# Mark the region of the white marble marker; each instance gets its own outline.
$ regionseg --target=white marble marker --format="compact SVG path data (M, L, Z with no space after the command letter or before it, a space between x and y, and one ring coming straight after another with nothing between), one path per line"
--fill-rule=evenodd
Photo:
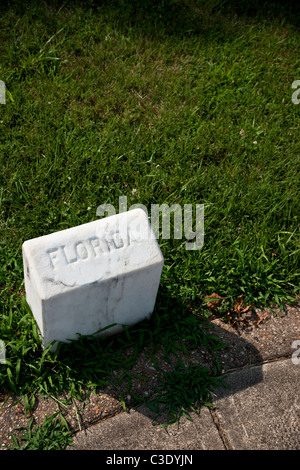
M90 335L114 323L118 323L104 332L111 334L122 331L122 325L130 326L150 316L154 308L164 260L160 249L146 214L141 208L129 211L48 235L25 241L22 246L26 299L36 320L42 338L43 346L47 347L52 341L65 342L78 338L78 333L82 335Z

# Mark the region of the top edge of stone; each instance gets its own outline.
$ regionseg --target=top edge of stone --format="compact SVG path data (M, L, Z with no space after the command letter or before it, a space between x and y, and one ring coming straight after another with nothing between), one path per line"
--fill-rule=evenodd
M155 237L149 220L147 215L143 209L139 208L135 208L125 212L121 212L121 213L103 217L103 218L84 223L79 225L60 230L43 235L32 238L24 241L21 247L26 247L34 244L38 241L42 239L48 240L57 236L67 236L73 232L77 232L97 225L99 226L103 225L103 227L116 221L127 218L129 215L130 219L137 217L139 215L145 219L148 223L150 227L154 237Z
M31 277L39 292L42 300L83 285L107 280L115 275L125 274L152 264L163 264L164 259L147 215L142 209L138 208L132 210L42 236L25 241L22 246L24 265L24 276Z

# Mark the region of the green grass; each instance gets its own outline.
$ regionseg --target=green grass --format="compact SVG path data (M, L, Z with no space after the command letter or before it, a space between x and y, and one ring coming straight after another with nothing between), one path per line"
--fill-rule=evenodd
M103 388L111 382L111 375L114 370L123 370L123 374L119 377L118 382L127 377L128 394L132 376L128 371L135 363L140 352L144 349L154 362L153 353L163 344L163 354L166 358L171 353L175 354L180 350L185 353L189 353L185 343L188 342L190 351L203 344L213 353L223 346L220 340L210 334L205 325L197 315L188 315L188 311L168 298L168 294L160 294L158 300L158 304L152 318L144 321L129 330L124 327L124 334L113 337L102 337L92 340L87 336L79 336L78 340L66 345L59 345L55 353L49 354L50 346L41 354L41 347L34 320L28 307L24 306L27 312L19 321L17 316L3 317L3 321L10 325L7 332L3 329L7 353L6 364L2 364L0 385L8 385L12 392L25 397L25 406L29 413L35 405L35 394L55 397L67 390L69 394L68 401L73 398L82 399L83 394ZM124 355L124 350L132 347L132 354L128 356ZM218 368L218 363L216 358L216 371Z
M0 338L7 345L7 365L0 364L0 385L25 398L28 407L34 407L34 393L56 394L66 387L72 395L80 396L83 387L92 389L103 386L112 370L132 366L138 352L152 344L165 344L174 352L178 340L183 340L196 330L194 344L210 341L202 323L185 307L204 305L206 296L215 292L232 302L243 293L245 303L262 307L292 301L299 292L299 106L292 103L292 82L299 78L299 11L291 2L180 1L116 1L108 2L4 2L0 8L0 78L7 85L6 105L0 105ZM55 356L42 353L33 318L25 303L21 246L25 240L95 220L99 204L109 203L118 208L120 195L128 196L128 204L141 203L150 209L151 204L205 204L205 240L202 250L186 251L181 239L159 240L165 261L156 310L150 324L146 323L116 339L88 342L83 338L75 345L63 348ZM124 363L122 349L130 344L137 351L129 363ZM83 355L82 363L76 358L75 349Z
M148 407L156 413L154 423L158 422L165 412L168 418L166 422L159 423L164 427L176 422L183 416L191 420L190 411L199 412L202 406L213 406L211 399L211 392L214 387L218 387L221 383L226 386L226 382L221 381L217 378L212 378L207 369L201 367L197 364L192 364L185 366L182 360L178 360L176 366L172 368L172 372L158 371L159 377L159 385L154 396L150 400L146 402Z
M19 427L15 429L19 429L25 428L26 432L18 438L13 434L12 435L13 444L10 448L10 450L65 450L67 446L72 445L72 438L68 429L67 424L57 420L58 413L53 414L55 415L46 416L42 424L33 426L33 416L29 421L27 427Z

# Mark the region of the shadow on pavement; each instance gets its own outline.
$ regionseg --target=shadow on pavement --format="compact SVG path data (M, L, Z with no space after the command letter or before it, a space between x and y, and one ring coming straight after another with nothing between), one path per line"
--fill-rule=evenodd
M149 406L160 389L165 392L159 377L171 379L175 377L175 381L170 380L167 404L178 396L182 398L186 411L189 412L189 405L198 400L194 394L195 380L203 380L203 392L208 384L212 394L210 401L214 402L214 382L209 382L212 377L215 381L220 374L226 380L226 373L235 369L256 365L255 374L248 374L247 380L234 386L234 393L257 384L263 380L261 354L255 346L241 337L239 333L220 321L219 325L209 323L193 314L179 301L169 296L167 290L162 288L159 292L155 310L150 319L134 326L126 333L105 339L94 339L82 338L77 342L62 346L58 356L60 367L52 377L53 390L48 382L48 392L50 396L37 396L33 410L29 415L22 401L17 406L11 406L19 397L13 396L0 410L1 428L0 445L7 443L11 430L21 425L26 426L32 416L35 423L41 425L46 415L51 416L59 410L66 420L72 432L77 432L126 410L132 409L159 424L167 424L171 418L166 411L159 416ZM75 397L66 402L73 385L78 383L82 390L81 399ZM90 384L95 384L95 393L87 394L87 389ZM178 372L178 363L183 367L180 381L176 379ZM233 391L229 388L223 390L222 394L231 395ZM58 393L56 380L61 383L62 391ZM228 347L220 349L220 340ZM44 368L56 366L50 362ZM22 434L23 430L15 431L15 435ZM205 415L205 406L201 406L201 409ZM184 403L186 393L189 401ZM193 344L196 337L198 344ZM4 403L5 395L0 400ZM205 401L208 395L203 395Z
M281 21L283 25L286 22L297 26L299 22L299 4L291 0L275 0L271 1L265 0L222 0L218 1L202 0L187 2L182 0L178 1L152 0L114 0L107 2L100 0L69 0L62 6L60 1L47 2L27 1L14 0L9 2L4 0L1 5L3 9L10 8L21 16L25 14L36 15L42 15L46 24L51 24L51 16L62 10L79 8L84 11L88 11L102 22L119 31L134 31L137 35L151 38L162 42L169 37L180 39L187 37L199 37L204 42L217 41L221 43L240 34L243 26L237 27L236 17L250 20L254 18L259 21L264 22Z
M77 344L62 346L60 360L68 367L73 370L79 383L97 383L97 377L94 368L102 371L110 360L112 368L106 387L97 386L97 395L93 399L93 408L98 408L98 416L93 415L88 404L82 408L82 423L96 422L125 409L134 408L144 410L145 406L138 408L141 403L146 404L151 410L151 416L156 416L155 421L162 424L171 420L166 412L156 415L159 408L171 404L178 406L182 398L182 404L188 412L189 405L200 404L196 389L198 383L212 391L221 376L226 384L226 373L238 368L258 365L252 384L247 382L247 388L263 380L261 367L262 357L257 348L239 335L237 331L220 321L220 326L208 322L193 314L179 301L170 297L165 290L160 289L155 310L150 319L132 327L123 334L105 339L83 339ZM105 344L109 345L111 357L105 355ZM204 393L202 403L208 400L209 394ZM104 402L106 413L100 414ZM84 415L88 412L89 417L85 419ZM235 387L235 394L240 388ZM106 404L102 397L107 397ZM242 383L240 389L245 388ZM231 393L229 388L226 393ZM158 396L162 400L156 400ZM156 412L152 412L156 406Z

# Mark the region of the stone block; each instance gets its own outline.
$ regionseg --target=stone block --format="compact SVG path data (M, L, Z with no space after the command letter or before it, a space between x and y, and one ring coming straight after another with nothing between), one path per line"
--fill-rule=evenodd
M122 325L131 326L149 317L154 308L164 260L155 236L145 212L141 209L135 209L68 229L25 241L22 246L26 298L37 323L44 347L48 346L53 341L62 342L77 339L79 335L92 335L110 325L115 324L104 332L114 334L123 330Z

